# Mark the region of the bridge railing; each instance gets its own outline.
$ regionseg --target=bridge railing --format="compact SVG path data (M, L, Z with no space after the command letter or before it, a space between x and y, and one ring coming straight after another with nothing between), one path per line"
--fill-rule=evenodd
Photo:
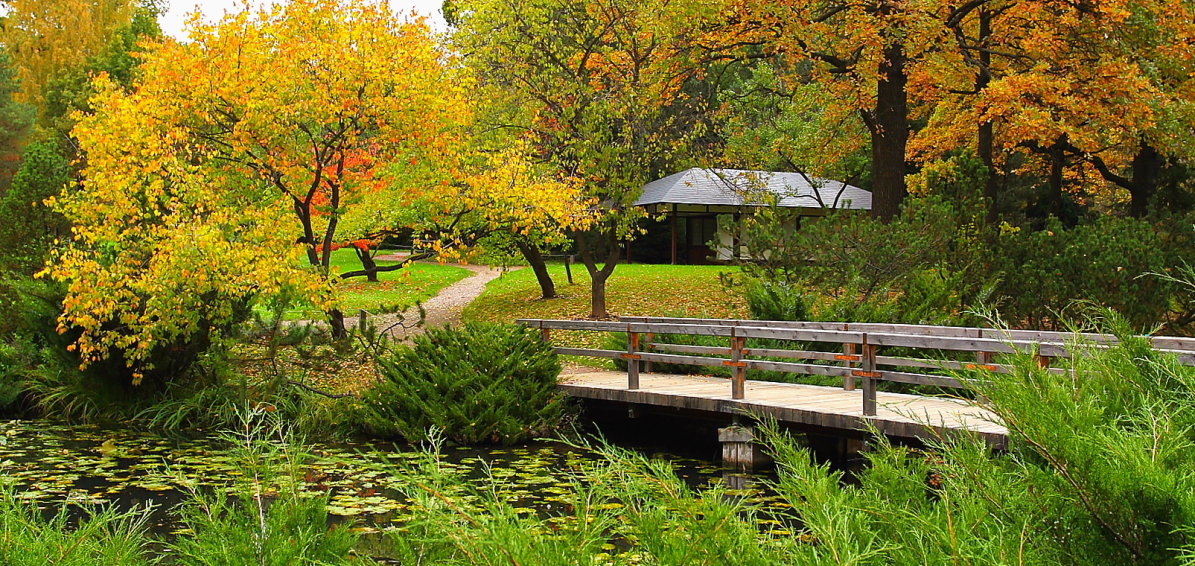
M746 371L750 369L800 374L841 377L846 391L862 387L863 415L876 415L876 383L882 381L955 388L965 385L952 377L915 371L927 369L1008 372L1009 367L993 362L998 353L1033 353L1041 367L1058 374L1066 370L1051 366L1055 358L1069 358L1075 348L1103 348L1115 343L1116 337L1104 334L1086 334L959 327L862 323L800 322L712 319L625 317L618 321L520 319L518 323L541 330L546 341L554 330L614 332L627 333L627 350L556 347L557 354L626 360L629 390L639 389L639 371L651 372L654 363L731 368L731 398L744 399ZM1195 366L1195 339L1178 337L1151 337L1153 347L1176 354L1182 363ZM943 360L930 357L886 356L878 354L883 346L921 350L962 352L974 355L974 361ZM748 338L839 345L839 352L777 348L747 348ZM728 339L727 347L665 343L654 341L660 335L716 336ZM779 358L801 361L775 361Z

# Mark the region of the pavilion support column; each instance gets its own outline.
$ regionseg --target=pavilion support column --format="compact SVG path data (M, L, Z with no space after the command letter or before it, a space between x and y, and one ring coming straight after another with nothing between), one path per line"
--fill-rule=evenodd
M731 257L735 261L741 260L741 240L740 236L741 232L741 214L735 213L733 216L733 227L735 228L730 234L732 249Z
M670 215L671 235L671 264L675 265L678 264L678 224L676 206L672 204L672 210Z

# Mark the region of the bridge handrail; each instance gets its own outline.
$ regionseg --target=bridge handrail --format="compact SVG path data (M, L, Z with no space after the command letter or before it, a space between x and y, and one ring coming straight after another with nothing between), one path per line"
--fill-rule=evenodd
M617 321L521 319L516 322L540 330L548 340L552 329L628 333L628 349L623 351L576 348L554 348L558 354L621 359L628 361L628 389L638 389L640 364L650 373L653 362L732 368L732 399L745 397L745 372L754 369L842 377L846 391L856 389L855 378L862 378L864 415L876 415L875 386L877 380L958 388L966 385L953 378L923 373L883 369L879 366L905 368L965 369L1007 372L1009 367L992 362L996 353L1033 353L1042 367L1057 374L1066 370L1049 367L1053 358L1069 358L1075 348L1105 348L1117 342L1113 335L1010 330L982 328L866 323L804 322L646 317L625 317ZM878 355L878 348L888 346L976 353L976 363ZM758 338L842 344L842 353L770 348L746 348L747 338ZM1195 339L1179 337L1149 337L1154 347L1176 354L1182 364L1195 365ZM729 338L729 347L653 343L655 334L716 336ZM841 362L839 366L768 360L752 360L750 356Z
M1006 329L994 328L877 323L793 321L766 321L746 319L715 319L660 317L620 317L621 322L689 324L837 330L847 331L904 333L909 332L930 336L985 338L1004 340L1022 340L1065 344L1074 342L1076 338L1095 344L1115 344L1118 338L1110 334ZM1148 336L1154 348L1195 352L1195 338L1168 336Z

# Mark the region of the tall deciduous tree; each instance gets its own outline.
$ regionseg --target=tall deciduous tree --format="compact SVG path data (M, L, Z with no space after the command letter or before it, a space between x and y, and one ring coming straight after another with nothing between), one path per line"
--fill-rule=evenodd
M895 216L906 193L907 149L911 125L909 78L944 33L939 2L913 0L901 1L879 0L859 2L845 2L838 0L782 1L730 2L729 18L724 11L715 15L724 22L710 37L715 42L753 44L780 62L779 68L802 74L804 79L823 82L831 94L829 99L833 105L857 112L868 133L871 151L873 204L874 216L887 219Z
M54 76L65 70L83 65L89 58L107 46L116 30L130 23L137 0L10 0L8 16L3 26L3 42L11 52L18 68L22 87L20 100L44 107L46 86Z
M229 15L217 24L193 27L188 44L167 41L148 50L136 90L128 94L105 83L91 104L95 111L74 129L87 160L82 189L59 198L54 204L75 226L74 238L45 273L69 285L60 327L82 329L77 346L85 360L99 359L120 351L133 367L144 363L154 345L232 322L239 307L259 297L296 294L327 310L334 333L345 333L343 316L336 306L330 256L341 218L378 190L449 194L440 184L429 186L391 182L391 173L429 156L453 153L467 85L455 82L447 55L437 48L425 23L399 21L386 5L360 0L299 0L269 10Z
M661 18L666 2L619 0L574 1L570 0L467 0L454 5L459 28L455 37L469 67L474 70L500 111L483 117L493 127L514 130L532 145L534 159L552 164L559 179L578 178L588 196L600 204L600 215L588 229L574 231L574 240L591 279L591 317L607 318L605 284L620 260L621 242L633 232L637 213L631 206L642 186L665 170L698 131L697 103L682 90L687 81L700 72L689 60L692 43L684 28Z
M1189 23L1194 16L1191 4L1143 0L1118 0L1096 3L1061 3L1032 0L988 0L963 3L947 21L954 37L933 65L913 81L916 93L937 102L914 144L914 155L929 160L975 140L977 153L994 172L1003 156L1024 152L1045 171L1044 211L1057 214L1070 180L1082 180L1084 197L1102 197L1108 186L1124 189L1130 197L1129 213L1142 216L1157 186L1160 169L1167 157L1184 158L1191 154L1183 140L1194 123L1191 103L1194 30ZM992 178L986 191L993 202L996 196Z

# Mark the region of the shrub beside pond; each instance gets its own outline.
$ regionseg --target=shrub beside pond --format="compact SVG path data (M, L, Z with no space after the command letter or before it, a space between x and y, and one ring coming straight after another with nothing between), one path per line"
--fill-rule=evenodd
M551 346L542 340L536 331L519 326L471 323L459 328L429 329L427 333L416 338L414 347L400 347L378 361L384 381L365 395L364 422L371 433L384 436L398 436L412 442L423 441L434 427L448 438L461 443L515 443L546 434L558 427L566 413L566 401L556 388L561 365Z

